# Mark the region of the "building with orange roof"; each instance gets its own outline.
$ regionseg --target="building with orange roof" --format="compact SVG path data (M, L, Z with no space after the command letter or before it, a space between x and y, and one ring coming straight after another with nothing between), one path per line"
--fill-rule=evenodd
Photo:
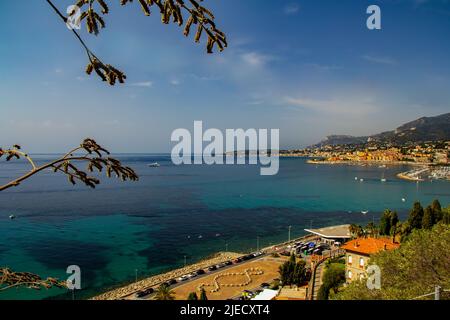
M346 253L346 278L348 283L354 280L361 279L367 276L366 270L370 256L384 250L392 250L400 247L399 243L393 242L392 238L360 238L349 241L341 247Z

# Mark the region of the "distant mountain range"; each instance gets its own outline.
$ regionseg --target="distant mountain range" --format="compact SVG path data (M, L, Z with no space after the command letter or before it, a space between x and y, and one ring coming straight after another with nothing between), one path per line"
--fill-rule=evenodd
M361 144L369 142L378 142L385 143L402 144L410 142L439 141L437 140L450 140L450 113L445 114L433 117L423 117L405 124L394 130L380 133L375 135L369 136L358 137L346 135L333 135L326 137L328 138L311 147L318 147L326 145L338 145Z

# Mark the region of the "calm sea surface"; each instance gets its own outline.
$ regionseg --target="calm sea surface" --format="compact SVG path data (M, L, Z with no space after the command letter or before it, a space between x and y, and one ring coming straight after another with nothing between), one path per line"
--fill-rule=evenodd
M77 293L77 298L89 297L106 289L135 280L136 271L139 278L182 266L186 255L188 263L226 249L233 251L256 249L256 237L260 236L260 245L265 246L288 239L288 225L292 226L292 237L304 235L304 228L356 222L362 224L378 219L380 212L386 208L396 209L403 218L415 200L427 204L437 197L444 206L450 204L450 182L440 181L416 183L396 179L395 174L408 168L397 166L382 169L377 166L318 166L306 164L304 159L281 159L279 175L273 176L260 176L258 166L173 166L167 155L120 155L120 159L137 171L141 179L138 183L123 183L105 178L95 191L81 186L72 187L63 176L47 172L33 178L17 188L0 193L0 266L8 266L17 271L29 271L45 277L50 276L66 279L65 269L70 265L80 265L82 272L82 291ZM61 289L35 291L28 289L13 289L0 293L0 299L71 299L71 294ZM0 184L24 172L27 168L24 162L2 162L0 164ZM161 168L149 168L148 163L160 162ZM40 155L38 163L53 157L48 155ZM13 221L8 218L12 213L18 217ZM384 183L379 180L383 176L389 180ZM370 211L365 216L361 211Z

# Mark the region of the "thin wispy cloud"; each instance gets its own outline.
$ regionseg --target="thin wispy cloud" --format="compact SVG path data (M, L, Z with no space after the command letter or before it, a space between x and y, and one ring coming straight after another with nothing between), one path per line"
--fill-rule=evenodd
M291 4L287 4L284 8L284 13L287 15L293 15L297 14L300 10L300 6L296 3L289 3Z
M137 87L145 87L149 88L153 87L153 82L151 81L144 81L146 82L141 82L131 83L130 86Z
M276 59L272 56L263 54L256 52L248 52L241 55L241 59L247 64L254 67L258 67L266 65L269 62L274 60Z
M362 58L367 61L372 63L388 65L396 65L397 63L397 61L389 57L384 57L369 55L364 55Z
M320 71L327 71L342 70L343 68L342 66L332 65L326 65L314 63L308 63L310 64L306 64L306 66L311 67Z
M283 99L285 104L314 111L318 113L344 115L366 115L376 111L377 109L372 98L352 97L345 98L335 97L327 99L319 99L304 97L292 97L288 96Z

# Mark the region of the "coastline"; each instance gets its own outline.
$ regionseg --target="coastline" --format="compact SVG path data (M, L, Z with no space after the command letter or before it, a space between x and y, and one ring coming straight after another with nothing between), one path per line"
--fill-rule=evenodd
M100 294L89 299L90 300L118 300L125 299L138 291L157 286L162 283L196 271L200 269L204 269L210 266L222 263L226 261L235 259L243 255L241 253L229 252L219 252L211 257L190 265L161 274L155 275L119 288Z
M410 181L419 182L424 181L424 179L416 178L414 178L409 175L408 176L408 172L401 172L403 173L398 173L396 176L401 179Z
M231 260L242 257L243 253L231 252L220 252L213 254L210 258L206 258L195 263L182 268L175 269L164 273L155 275L127 285L108 291L90 298L89 300L120 300L133 298L133 296L136 292L147 289L151 287L155 287L163 283L172 279L175 279L187 274L192 273L200 269L205 269L213 265L216 265ZM300 240L306 241L317 238L315 235L308 234L291 240L292 241L283 242L267 247L261 248L260 252L270 252L277 251L279 248Z
M399 166L397 165L416 166L428 166L433 164L431 163L420 163L416 162L398 161L343 161L345 160L339 161L317 160L310 159L310 160L305 161L309 164L316 164L333 165L337 164L338 165L358 165L362 166L367 165L392 165Z

